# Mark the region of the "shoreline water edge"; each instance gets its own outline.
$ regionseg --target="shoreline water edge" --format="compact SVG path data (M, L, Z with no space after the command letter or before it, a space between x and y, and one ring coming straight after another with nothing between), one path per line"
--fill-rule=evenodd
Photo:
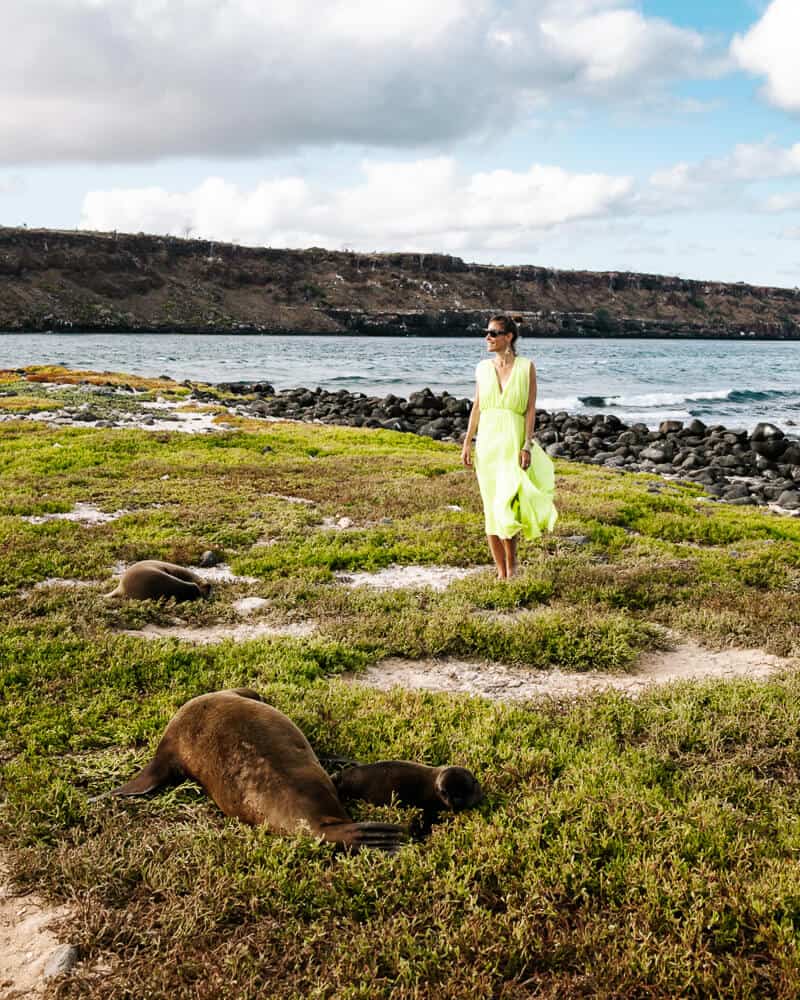
M182 394L171 402L162 395L133 407L142 390L125 383L125 376L82 372L58 375L30 374L26 368L6 373L0 388L0 420L27 418L62 426L69 425L200 431L225 430L224 415L261 420L289 420L413 433L444 442L462 442L472 401L425 388L405 398L390 394L382 397L350 392L299 387L277 391L267 382L178 383L167 377L156 381L162 391L171 385ZM700 420L663 420L655 430L642 423L626 424L613 413L578 414L537 410L535 437L551 457L592 464L621 472L645 472L701 486L710 498L731 504L768 506L777 511L800 516L800 437L789 435L772 423L760 422L751 431L733 430L719 424L708 426ZM8 413L2 402L32 380L40 394L67 389L80 390L82 401L63 399L44 409ZM209 413L218 406L223 412Z

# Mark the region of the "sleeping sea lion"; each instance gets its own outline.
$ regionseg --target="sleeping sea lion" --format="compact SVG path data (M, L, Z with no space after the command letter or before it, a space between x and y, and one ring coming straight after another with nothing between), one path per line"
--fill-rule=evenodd
M354 822L345 810L330 778L323 770L303 733L280 711L264 703L258 694L250 689L237 689L204 694L185 703L168 725L153 758L138 774L111 794L126 797L146 794L189 777L199 782L224 813L254 825L266 824L277 832L292 833L306 829L318 837L348 849L371 847L394 853L405 838L405 830L394 824Z
M104 596L108 599L117 598L131 598L139 600L166 598L171 597L178 601L191 600L209 596L211 584L184 567L157 560L145 560L133 564L124 571L115 590Z
M383 761L374 763L345 768L335 775L333 781L342 799L361 799L376 805L388 805L394 800L402 806L413 806L424 810L425 820L423 829L427 830L440 812L447 810L455 812L474 807L483 800L483 792L479 783L470 770L457 766L445 766L435 767L407 761Z

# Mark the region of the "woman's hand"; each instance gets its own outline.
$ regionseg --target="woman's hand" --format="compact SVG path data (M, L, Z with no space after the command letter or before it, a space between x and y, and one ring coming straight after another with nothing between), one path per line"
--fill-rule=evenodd
M461 457L462 463L466 468L472 468L471 443L470 439L466 439L463 444L462 448Z
M527 470L530 466L531 460L531 454L529 450L525 449L520 451L519 458L519 462L520 466L523 470Z

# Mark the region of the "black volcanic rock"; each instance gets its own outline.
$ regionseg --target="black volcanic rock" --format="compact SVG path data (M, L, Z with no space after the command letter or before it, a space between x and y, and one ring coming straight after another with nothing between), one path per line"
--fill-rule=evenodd
M751 449L770 460L775 460L781 456L788 445L783 431L775 425L764 422L756 425L749 438Z

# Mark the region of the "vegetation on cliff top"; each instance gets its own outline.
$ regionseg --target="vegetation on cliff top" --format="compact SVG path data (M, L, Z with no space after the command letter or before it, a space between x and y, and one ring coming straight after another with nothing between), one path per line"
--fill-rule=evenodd
M717 336L800 337L800 297L795 290L697 281L648 274L572 272L530 266L504 267L470 264L448 255L399 253L367 254L340 251L251 248L215 242L157 236L0 229L0 330L137 330L206 332L281 331L314 333L393 332L457 335L482 324L488 313L503 309L523 314L530 332L545 336Z
M69 931L87 961L50 991L60 998L261 996L339 998L794 996L799 992L800 684L793 672L766 683L683 684L632 700L610 694L572 702L508 706L427 693L373 691L336 679L386 655L494 657L536 669L632 669L639 652L665 644L665 624L715 646L755 646L800 657L796 603L800 580L800 520L707 503L698 489L587 466L558 463L558 533L522 549L523 573L505 586L482 571L439 593L424 589L387 592L342 587L334 574L398 563L485 565L479 496L454 446L390 432L285 424L199 436L120 429L48 428L32 421L0 422L0 754L3 760L1 834L15 880L75 906ZM206 690L251 685L296 720L319 750L370 760L392 757L465 764L481 776L488 799L478 811L445 819L426 842L407 846L394 859L368 854L339 860L312 839L284 838L228 820L191 784L136 802L88 801L130 775L151 753L166 722L183 701ZM208 547L222 552L235 571L256 579L218 584L210 601L186 607L148 602L105 603L115 563L153 556L193 564ZM149 641L123 631L179 618L194 625L234 621L233 599L255 594L269 602L257 614L276 625L315 621L315 635L198 647L173 639ZM35 524L22 518L69 510L79 501L126 514L93 528L61 519ZM410 811L364 808L359 815L408 820ZM344 516L353 527L330 531L324 519ZM84 581L80 588L45 582L56 577Z

